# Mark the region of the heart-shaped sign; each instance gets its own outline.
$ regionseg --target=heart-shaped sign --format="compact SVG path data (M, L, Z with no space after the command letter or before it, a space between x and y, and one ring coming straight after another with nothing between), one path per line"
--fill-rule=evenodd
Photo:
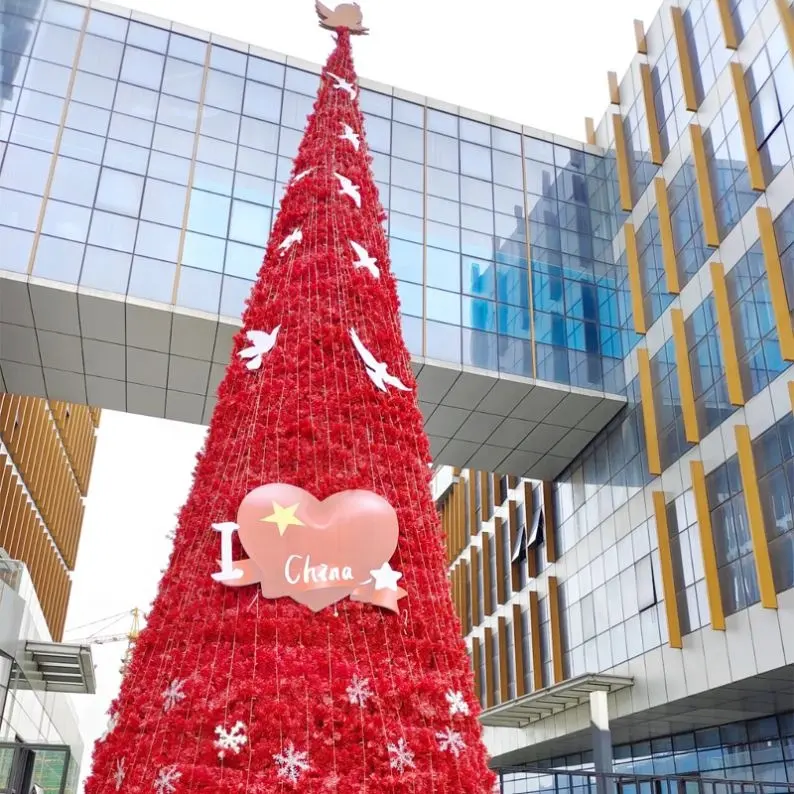
M392 570L388 563L396 550L398 539L398 523L396 513L387 501L373 492L360 490L340 492L320 501L303 489L290 485L277 483L258 487L246 496L239 507L236 524L215 524L215 528L223 533L221 572L212 575L216 580L237 587L260 582L263 595L270 599L288 596L316 612L348 596L397 611L397 600L407 593L396 586L401 574ZM231 562L231 534L236 529L249 559Z

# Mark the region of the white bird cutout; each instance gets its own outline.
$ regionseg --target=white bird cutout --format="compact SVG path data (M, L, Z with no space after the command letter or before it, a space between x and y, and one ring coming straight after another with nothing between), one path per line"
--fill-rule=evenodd
M311 173L314 169L314 167L311 167L299 173L294 176L292 182L293 185L296 184Z
M350 333L353 343L365 366L367 374L379 390L386 392L388 386L393 386L398 389L404 391L410 391L410 388L404 385L396 376L390 375L387 371L387 365L376 360L372 354L363 344L354 329L350 329Z
M296 228L279 244L278 248L281 252L282 257L292 245L303 240L302 230L300 228Z
M343 130L344 130L343 134L339 136L341 140L346 140L350 142L356 151L359 151L360 145L360 136L347 124L342 121Z
M271 351L276 343L277 338L280 328L280 324L269 333L262 331L252 330L246 331L246 336L252 346L241 350L238 354L241 359L250 359L245 366L250 370L255 370L261 367L264 355Z
M351 197L351 198L359 209L361 208L361 203L360 188L345 176L336 173L334 174L341 186L340 194L347 195Z
M327 72L327 75L335 81L335 88L347 92L353 101L356 97L356 90L354 85L341 77L331 72Z
M376 265L378 260L370 256L367 250L355 241L349 240L350 244L358 258L353 264L355 269L366 268L372 276L377 279L380 274L379 269Z

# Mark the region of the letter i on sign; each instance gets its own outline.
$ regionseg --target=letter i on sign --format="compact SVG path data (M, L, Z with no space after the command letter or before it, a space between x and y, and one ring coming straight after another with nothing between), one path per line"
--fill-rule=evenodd
M238 524L231 522L224 522L226 523L214 524L211 527L216 531L221 533L221 571L212 574L212 578L218 582L232 581L240 578L244 575L242 569L235 569L233 565L232 552L232 539L234 532L238 530Z

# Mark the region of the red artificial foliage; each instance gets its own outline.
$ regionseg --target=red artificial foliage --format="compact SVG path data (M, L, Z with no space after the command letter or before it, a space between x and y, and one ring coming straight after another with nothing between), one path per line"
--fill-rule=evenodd
M287 792L490 794L494 785L481 735L473 678L450 595L440 523L430 492L429 451L408 354L401 335L398 299L383 228L384 215L373 180L359 103L331 74L356 85L348 31L341 30L322 77L319 93L237 338L187 503L181 512L170 562L112 710L116 727L96 746L86 794L161 794ZM265 601L254 587L228 588L212 580L221 548L212 523L232 521L245 494L260 485L279 482L301 486L320 499L346 489L370 489L387 499L397 512L401 534L392 566L403 573L400 583L407 591L397 614L347 599L316 614L288 599ZM376 389L351 341L350 328L410 391ZM249 370L238 353L250 345L245 330L271 331L280 324L277 342L258 369ZM229 732L238 721L245 725L246 744L219 757L216 726ZM365 268L354 268L353 239L378 260L379 279ZM289 751L290 742L302 761L292 782L274 757ZM347 692L355 675L366 680L371 694L361 707ZM360 187L361 207L343 193L336 173ZM402 770L392 749L402 740L412 756ZM341 137L346 123L362 138L359 149ZM303 238L285 250L279 244L299 227ZM463 708L451 708L447 693L462 693ZM438 736L450 730L456 738L452 745ZM164 696L173 681L179 696ZM243 555L235 539L235 560Z

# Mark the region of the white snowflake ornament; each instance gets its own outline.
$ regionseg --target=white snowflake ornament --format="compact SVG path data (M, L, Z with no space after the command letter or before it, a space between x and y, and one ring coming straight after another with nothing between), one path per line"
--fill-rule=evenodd
M289 741L285 745L282 752L272 756L278 768L277 777L287 780L296 785L303 773L309 770L310 766L308 762L308 752L296 750L293 742Z
M163 701L163 711L167 713L179 702L186 697L183 688L186 682L184 679L174 679L162 693Z
M450 690L445 694L445 698L449 705L449 712L450 716L454 716L458 714L465 716L469 715L470 711L469 707L465 700L462 692Z
M450 752L453 756L457 758L466 746L462 738L460 733L449 728L444 731L436 733L436 737L439 743L439 749L443 752Z
M389 743L387 749L390 756L390 766L402 775L407 768L415 768L414 759L414 754L409 748L404 738L400 738L396 743Z
M369 679L361 678L357 674L353 676L351 683L346 690L349 702L363 708L367 700L374 695L369 686Z
M157 794L171 794L176 791L176 784L183 774L178 771L176 765L171 765L160 769L153 785Z
M122 758L116 762L113 774L113 781L116 791L120 790L126 776L126 759Z
M230 731L227 731L221 724L215 728L215 732L218 738L213 744L219 749L218 756L220 760L224 759L227 749L235 754L239 754L243 746L247 743L246 726L242 721L237 721Z

